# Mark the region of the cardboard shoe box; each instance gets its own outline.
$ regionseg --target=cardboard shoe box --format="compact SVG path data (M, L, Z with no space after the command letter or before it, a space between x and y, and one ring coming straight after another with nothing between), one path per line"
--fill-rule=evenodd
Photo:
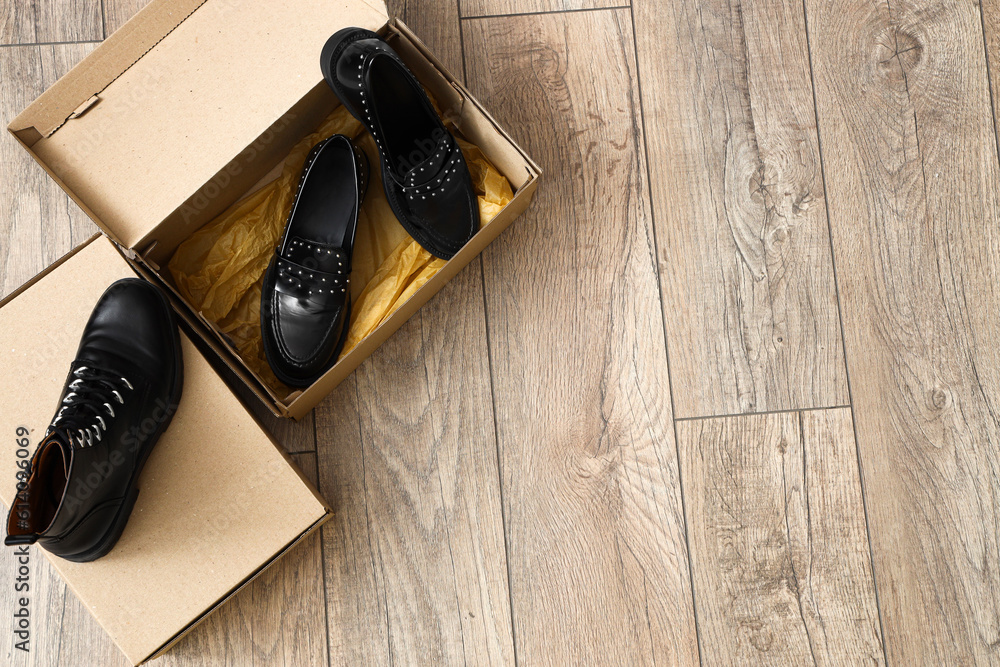
M536 189L540 170L402 22L388 19L382 0L203 0L155 0L19 115L8 127L18 140L123 251L140 272L169 291L179 312L199 334L207 346L277 415L301 419L526 208ZM377 30L390 43L466 139L478 147L511 184L515 196L457 255L310 388L281 395L261 380L241 358L234 345L176 291L165 266L179 245L208 222L271 178L291 148L340 105L319 71L319 53L328 36L347 25Z
M121 539L108 555L91 563L74 563L43 553L132 663L139 664L167 647L330 516L327 505L247 411L183 331L181 337L185 372L182 398L170 424L152 452L140 479L138 500ZM0 303L0 340L5 372L0 388L0 430L13 440L19 426L29 429L27 448L0 447L0 498L8 509L14 500L17 462L34 451L53 415L83 329L98 298L113 281L137 275L116 246L103 236L95 236Z
M51 562L135 665L161 653L242 586L329 517L331 511L213 370L223 362L276 414L299 419L310 410L526 208L535 190L540 170L467 91L401 22L389 19L381 0L155 0L10 123L9 131L103 230L0 303L0 343L6 372L0 386L0 432L14 434L19 426L29 427L32 450L49 422L89 312L104 289L116 279L135 274L163 286L184 323L185 386L182 403L144 470L138 502L118 546L105 558L84 565L51 558ZM389 41L466 139L477 145L513 186L514 199L432 278L310 388L281 397L260 381L226 339L176 292L163 267L181 242L273 175L291 148L320 124L339 104L319 74L319 53L328 36L348 25L376 30ZM8 507L14 498L17 457L13 449L0 450L0 498Z

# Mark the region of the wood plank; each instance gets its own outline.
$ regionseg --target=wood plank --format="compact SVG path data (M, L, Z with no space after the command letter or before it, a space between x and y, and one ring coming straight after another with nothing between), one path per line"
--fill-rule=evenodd
M318 440L317 454L320 474L320 491L336 512L323 528L325 584L327 592L327 632L331 665L390 665L389 651L387 599L379 583L387 577L374 534L379 528L392 525L391 507L369 508L365 447L362 441L356 372L337 387L315 410ZM423 594L423 590L411 591L411 596L416 598Z
M987 70L990 77L990 88L994 126L998 144L1000 144L1000 122L998 122L997 101L1000 96L1000 0L981 0L980 5L987 59Z
M0 161L4 166L4 177L0 182L0 210L5 212L0 218L0 236L7 241L0 245L0 294L8 294L65 253L97 231L92 222L32 159L10 135L4 132L0 140ZM0 81L9 82L0 88L0 111L4 118L12 118L93 49L95 44L77 44L38 46L16 46L0 48Z
M309 537L214 613L158 661L157 665L176 666L214 664L294 667L327 664L326 633L321 544L319 533ZM11 667L66 665L98 665L105 667L130 664L36 548L30 548L30 590L28 594L32 618L30 651L26 653L13 648L12 632L0 632L0 655L8 655ZM316 482L316 455L310 453L292 456L295 462L312 481ZM14 573L17 567L13 549L3 548L0 552L0 571ZM14 591L10 585L0 589L0 608L13 612L15 608Z
M101 12L101 0L0 0L0 45L90 41L104 39Z
M678 435L701 643L706 664L788 665L810 663L836 665L884 664L884 660L850 409L828 410L678 421Z
M676 395L676 416L687 417L847 405L849 400L829 238L802 5L798 0L747 3L736 0L688 0L666 4L647 0L637 0L633 5L664 308L673 382L686 389Z
M335 664L440 663L513 663L511 623L480 267L476 261L454 279L315 410L322 491L338 512L324 530L331 662ZM463 72L457 8L454 3L390 2L390 13L402 17L456 76Z
M469 81L474 93L547 171L532 208L483 254L517 654L520 663L588 664L597 658L608 664L694 664L698 657L670 402L662 323L656 279L629 11L616 10L463 21Z
M420 38L451 73L461 79L463 75L461 40L459 34L459 0L443 2L439 0L386 0L389 17L398 17Z
M461 4L460 9L463 17L471 18L528 13L546 13L601 8L620 7L628 5L627 0L459 0Z
M513 652L504 538L479 267L475 263L462 272L373 355L315 411L322 491L337 513L324 529L330 650L332 664L512 664Z
M137 12L148 4L150 0L103 0L103 18L105 34L110 35L117 30L133 16Z
M836 3L806 0L827 190L863 476L888 659L893 664L966 664L996 661L1000 637L1000 558L1000 511L995 500L1000 494L1000 294L996 288L1000 274L1000 177L986 71L980 13L973 2L912 0L875 3L859 0Z

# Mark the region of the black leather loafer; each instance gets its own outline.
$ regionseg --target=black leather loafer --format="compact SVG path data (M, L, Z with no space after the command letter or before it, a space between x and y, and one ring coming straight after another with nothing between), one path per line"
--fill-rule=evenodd
M351 263L359 210L367 187L367 158L344 135L333 135L315 146L307 158L283 236L265 275L261 299L261 326L264 351L270 367L281 381L292 387L308 387L336 362L348 331L350 311L350 281Z
M123 532L139 492L139 475L154 445L170 423L182 395L183 373L179 333L166 297L154 285L132 277L112 284L99 300L87 324L56 414L22 478L7 520L6 545L38 544L53 554L72 561L87 562L102 557L112 549Z
M384 189L390 206L402 225L419 244L437 257L449 259L470 240L479 228L478 202L474 193L468 168L457 142L444 126L419 83L392 49L376 33L358 28L346 28L334 34L324 46L321 57L321 68L326 80L342 103L372 134L380 154Z

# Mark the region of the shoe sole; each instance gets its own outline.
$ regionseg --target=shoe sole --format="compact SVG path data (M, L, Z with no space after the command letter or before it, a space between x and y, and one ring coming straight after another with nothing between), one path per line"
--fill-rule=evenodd
M86 551L70 555L59 555L63 559L73 562L90 562L105 556L114 548L124 531L139 494L138 480L147 460L159 439L171 423L176 410L176 408L150 437L147 442L130 480L126 497L109 529L97 544ZM170 398L170 405L179 405L183 387L183 357L181 353L179 330L176 323L172 309L166 297L157 289L157 293L166 306L172 329L174 333L175 347L178 352L178 361Z

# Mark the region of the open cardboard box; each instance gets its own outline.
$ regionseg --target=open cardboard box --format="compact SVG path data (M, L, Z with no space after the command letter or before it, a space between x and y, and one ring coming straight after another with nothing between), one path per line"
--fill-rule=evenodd
M277 10L273 2L221 0L156 0L18 116L8 128L43 167L124 251L140 273L170 291L179 311L205 343L277 416L303 417L523 211L534 195L540 170L468 92L400 21L388 19L384 5L360 0L293 0ZM319 53L328 36L350 24L376 30L388 40L466 139L478 146L510 183L516 195L509 204L429 281L308 389L280 396L249 368L229 340L177 293L165 267L178 245L217 215L277 175L279 165L295 143L314 130L340 104L319 73Z
M171 423L152 452L141 477L139 497L121 539L108 555L91 563L74 563L43 553L134 665L163 651L329 517L331 510L230 390L183 330L182 349L185 370L183 396ZM70 365L95 302L113 281L137 275L125 257L111 241L98 234L69 254L0 303L0 340L5 372L0 388L0 430L13 440L19 426L29 429L28 448L0 447L0 498L8 509L14 501L17 463L34 450L55 410Z
M300 419L525 209L535 190L540 170L402 23L388 18L381 0L155 0L21 113L8 129L103 231L69 254L0 303L0 341L6 372L0 385L1 429L30 428L32 449L49 421L85 322L101 292L117 278L135 274L164 286L184 324L185 386L181 407L147 463L134 513L117 547L106 557L88 565L50 560L131 661L137 665L161 653L243 585L330 516L330 510L213 370L220 359L276 414ZM319 52L329 35L352 24L381 32L470 141L479 147L515 188L515 198L428 282L310 388L287 397L276 396L245 365L228 341L180 297L161 268L183 240L272 176L293 145L317 127L339 104L318 71ZM13 502L17 455L7 447L0 451L0 501Z

